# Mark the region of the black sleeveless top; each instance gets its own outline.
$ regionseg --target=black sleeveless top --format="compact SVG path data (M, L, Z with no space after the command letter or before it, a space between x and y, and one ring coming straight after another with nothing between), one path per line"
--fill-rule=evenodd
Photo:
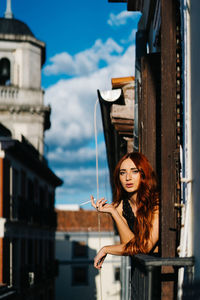
M134 225L136 217L135 216L133 212L129 202L128 199L124 199L126 200L123 200L123 210L122 214L124 218L125 218L130 229L134 234Z
M134 234L134 224L136 220L136 217L133 212L129 202L128 199L124 199L126 200L123 200L123 209L122 214L124 218L125 218L130 229ZM155 248L159 245L159 241L156 242L156 243L150 251L149 254L158 256L158 253L154 253Z

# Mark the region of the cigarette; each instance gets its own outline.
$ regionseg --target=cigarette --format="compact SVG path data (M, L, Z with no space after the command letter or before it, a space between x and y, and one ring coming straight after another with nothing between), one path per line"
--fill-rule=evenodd
M84 202L80 204L81 206L87 204L91 202L91 200ZM94 200L96 200L95 198Z

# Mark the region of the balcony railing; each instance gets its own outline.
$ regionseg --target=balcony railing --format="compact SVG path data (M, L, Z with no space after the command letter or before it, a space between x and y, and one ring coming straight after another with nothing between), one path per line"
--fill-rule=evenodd
M193 280L193 274L194 258L192 257L183 258L179 257L171 258L162 258L148 255L138 254L133 257L132 260L131 294L131 300L137 300L135 299L146 300L160 300L161 283L162 279L161 268L165 266L173 267L174 271L174 274L177 274L177 270L181 268L185 268L185 282L191 284ZM177 283L177 276L171 276L169 280Z
M43 103L43 91L39 89L32 90L28 89L24 89L14 86L10 85L12 86L0 86L0 104L6 105L13 104L14 102L15 105L20 104L29 104L27 105L34 104L38 104L42 105ZM15 108L16 107L12 106L13 109L15 110Z
M16 299L17 293L15 289L11 287L5 286L0 286L0 299L11 299L9 300L13 299L13 300L17 299L17 297Z
M194 299L192 300L200 299L200 282L198 279L198 281L188 284L187 283L183 285L183 293L182 300L189 300Z

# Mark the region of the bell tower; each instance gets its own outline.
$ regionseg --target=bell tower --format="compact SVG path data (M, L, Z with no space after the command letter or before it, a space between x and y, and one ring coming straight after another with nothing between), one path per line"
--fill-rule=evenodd
M7 0L7 7L3 18L0 18L0 122L10 130L14 139L23 140L21 139L26 138L42 155L44 151L44 134L45 130L50 128L50 107L44 105L44 92L41 88L41 70L45 60L45 43L37 39L27 25L21 21L14 18L11 6L11 0Z

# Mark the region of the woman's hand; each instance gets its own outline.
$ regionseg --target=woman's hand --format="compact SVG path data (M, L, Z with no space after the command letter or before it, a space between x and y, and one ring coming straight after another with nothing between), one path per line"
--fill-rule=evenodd
M94 266L95 268L100 270L105 259L107 255L105 248L106 247L104 247L99 250L101 251L99 251L94 259Z
M112 204L108 204L107 202L108 201L103 198L100 199L96 201L96 202L95 204L94 198L95 197L91 196L91 203L94 208L99 212L105 213L109 213L112 214L115 209L115 208Z

